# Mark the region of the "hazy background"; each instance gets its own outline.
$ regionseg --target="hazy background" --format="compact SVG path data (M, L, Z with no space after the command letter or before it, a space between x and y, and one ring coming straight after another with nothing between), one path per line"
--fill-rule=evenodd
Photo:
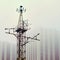
M28 59L32 60L49 60L47 59L52 60L60 60L60 50L59 52L60 46L59 48L60 44L60 40L59 42L60 38L60 0L41 0L43 1L39 0L0 0L0 60L2 60L7 59L4 57L8 56L8 57L7 60L8 60L8 58L12 58L12 60L15 60L16 52L15 54L16 50L16 38L14 36L5 34L5 32L4 28L9 27L16 27L18 22L19 17L19 13L17 12L16 11L17 7L18 9L20 5L23 5L26 9L26 13L24 13L24 20L28 19L27 20L33 25L30 26L31 28L32 29L27 32L29 36L32 36L38 33L40 33L40 36L39 37L41 41L39 42L34 42L27 44L27 55L28 53L27 59L30 60ZM10 55L12 56L9 57L9 55ZM31 45L34 44L33 46ZM32 59L31 58L32 56Z

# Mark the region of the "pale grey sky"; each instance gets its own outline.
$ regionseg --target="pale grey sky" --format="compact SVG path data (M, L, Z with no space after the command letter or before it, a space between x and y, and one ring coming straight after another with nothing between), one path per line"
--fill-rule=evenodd
M37 26L42 27L54 28L59 29L60 27L60 22L59 24L60 20L60 0L41 0L43 1L39 0L0 0L0 26L6 27L4 26L8 27L12 26L12 27L17 25L18 17L18 12L17 14L16 9L21 5L23 5L26 9L26 13L24 14L26 18L24 19L27 19L31 21L33 27L31 28L39 27Z
M55 29L60 30L60 0L0 0L0 41L10 42L8 43L13 44L14 43L15 45L16 41L12 41L16 39L14 37L13 39L14 35L13 37L10 35L5 34L4 28L7 27L13 27L17 26L18 21L19 17L19 13L17 12L16 11L17 8L21 5L23 5L26 9L26 13L24 13L24 17L25 21L27 19L31 22L32 26L31 24L31 31L30 29L31 33L28 34L34 33L33 34L33 36L36 32L37 34L40 30L40 28L42 28Z
M26 9L26 13L24 13L24 17L25 21L27 18L31 23L32 24L31 27L31 31L36 31L37 30L38 31L40 27L46 28L50 28L60 30L60 0L0 0L0 28L1 32L0 33L2 34L4 30L5 33L4 28L7 27L13 27L17 26L18 21L19 17L19 13L17 12L16 11L17 8L21 5L23 5Z

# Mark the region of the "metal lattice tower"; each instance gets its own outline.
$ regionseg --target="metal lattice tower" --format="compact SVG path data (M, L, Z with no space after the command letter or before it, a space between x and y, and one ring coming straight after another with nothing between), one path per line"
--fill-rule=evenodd
M20 6L20 9L18 10L20 12L19 21L18 21L18 26L17 26L17 29L16 32L17 32L17 39L18 39L17 46L18 48L17 48L18 50L17 50L18 57L17 60L26 60L26 44L25 43L26 43L26 38L23 37L25 35L25 33L27 31L27 28L26 28L27 26L25 26L25 22L23 21L23 12L24 12L24 9L23 6ZM25 44L25 45L24 44Z
M25 10L23 6L20 6L20 8L16 10L20 13L19 18L19 19L18 23L17 28L6 28L4 29L9 31L5 33L12 34L17 38L17 60L26 60L26 44L28 43L28 39L32 39L40 41L41 40L37 39L37 37L39 34L39 33L33 37L28 37L26 36L26 32L28 29L28 23L25 23L24 19L23 21L23 13ZM13 32L11 32L12 29Z

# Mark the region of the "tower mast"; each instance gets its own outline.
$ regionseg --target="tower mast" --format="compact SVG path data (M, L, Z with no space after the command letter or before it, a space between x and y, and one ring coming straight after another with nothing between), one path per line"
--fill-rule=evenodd
M18 44L17 42L18 46L17 45L18 49L17 52L18 50L18 56L17 60L26 60L26 44L25 46L22 44L26 43L26 38L23 37L25 33L27 30L24 25L23 17L24 7L22 6L21 5L19 10L20 14L18 24L16 32L17 32L17 36Z
M27 40L29 39L33 40L31 39L36 40L40 41L41 40L37 39L37 37L39 34L39 33L33 37L28 37L26 36L26 32L28 29L28 23L25 23L24 19L23 21L23 17L24 7L22 6L21 5L19 9L17 9L20 14L19 16L19 20L18 23L17 28L6 28L4 29L9 31L5 33L12 34L17 38L17 60L26 60L26 45L29 41ZM12 29L13 32L11 32Z

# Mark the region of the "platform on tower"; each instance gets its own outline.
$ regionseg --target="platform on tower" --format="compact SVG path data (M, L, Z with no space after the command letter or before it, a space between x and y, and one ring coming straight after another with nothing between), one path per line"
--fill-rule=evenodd
M18 34L18 32L22 32L23 33L27 31L27 29L18 28L16 31Z

